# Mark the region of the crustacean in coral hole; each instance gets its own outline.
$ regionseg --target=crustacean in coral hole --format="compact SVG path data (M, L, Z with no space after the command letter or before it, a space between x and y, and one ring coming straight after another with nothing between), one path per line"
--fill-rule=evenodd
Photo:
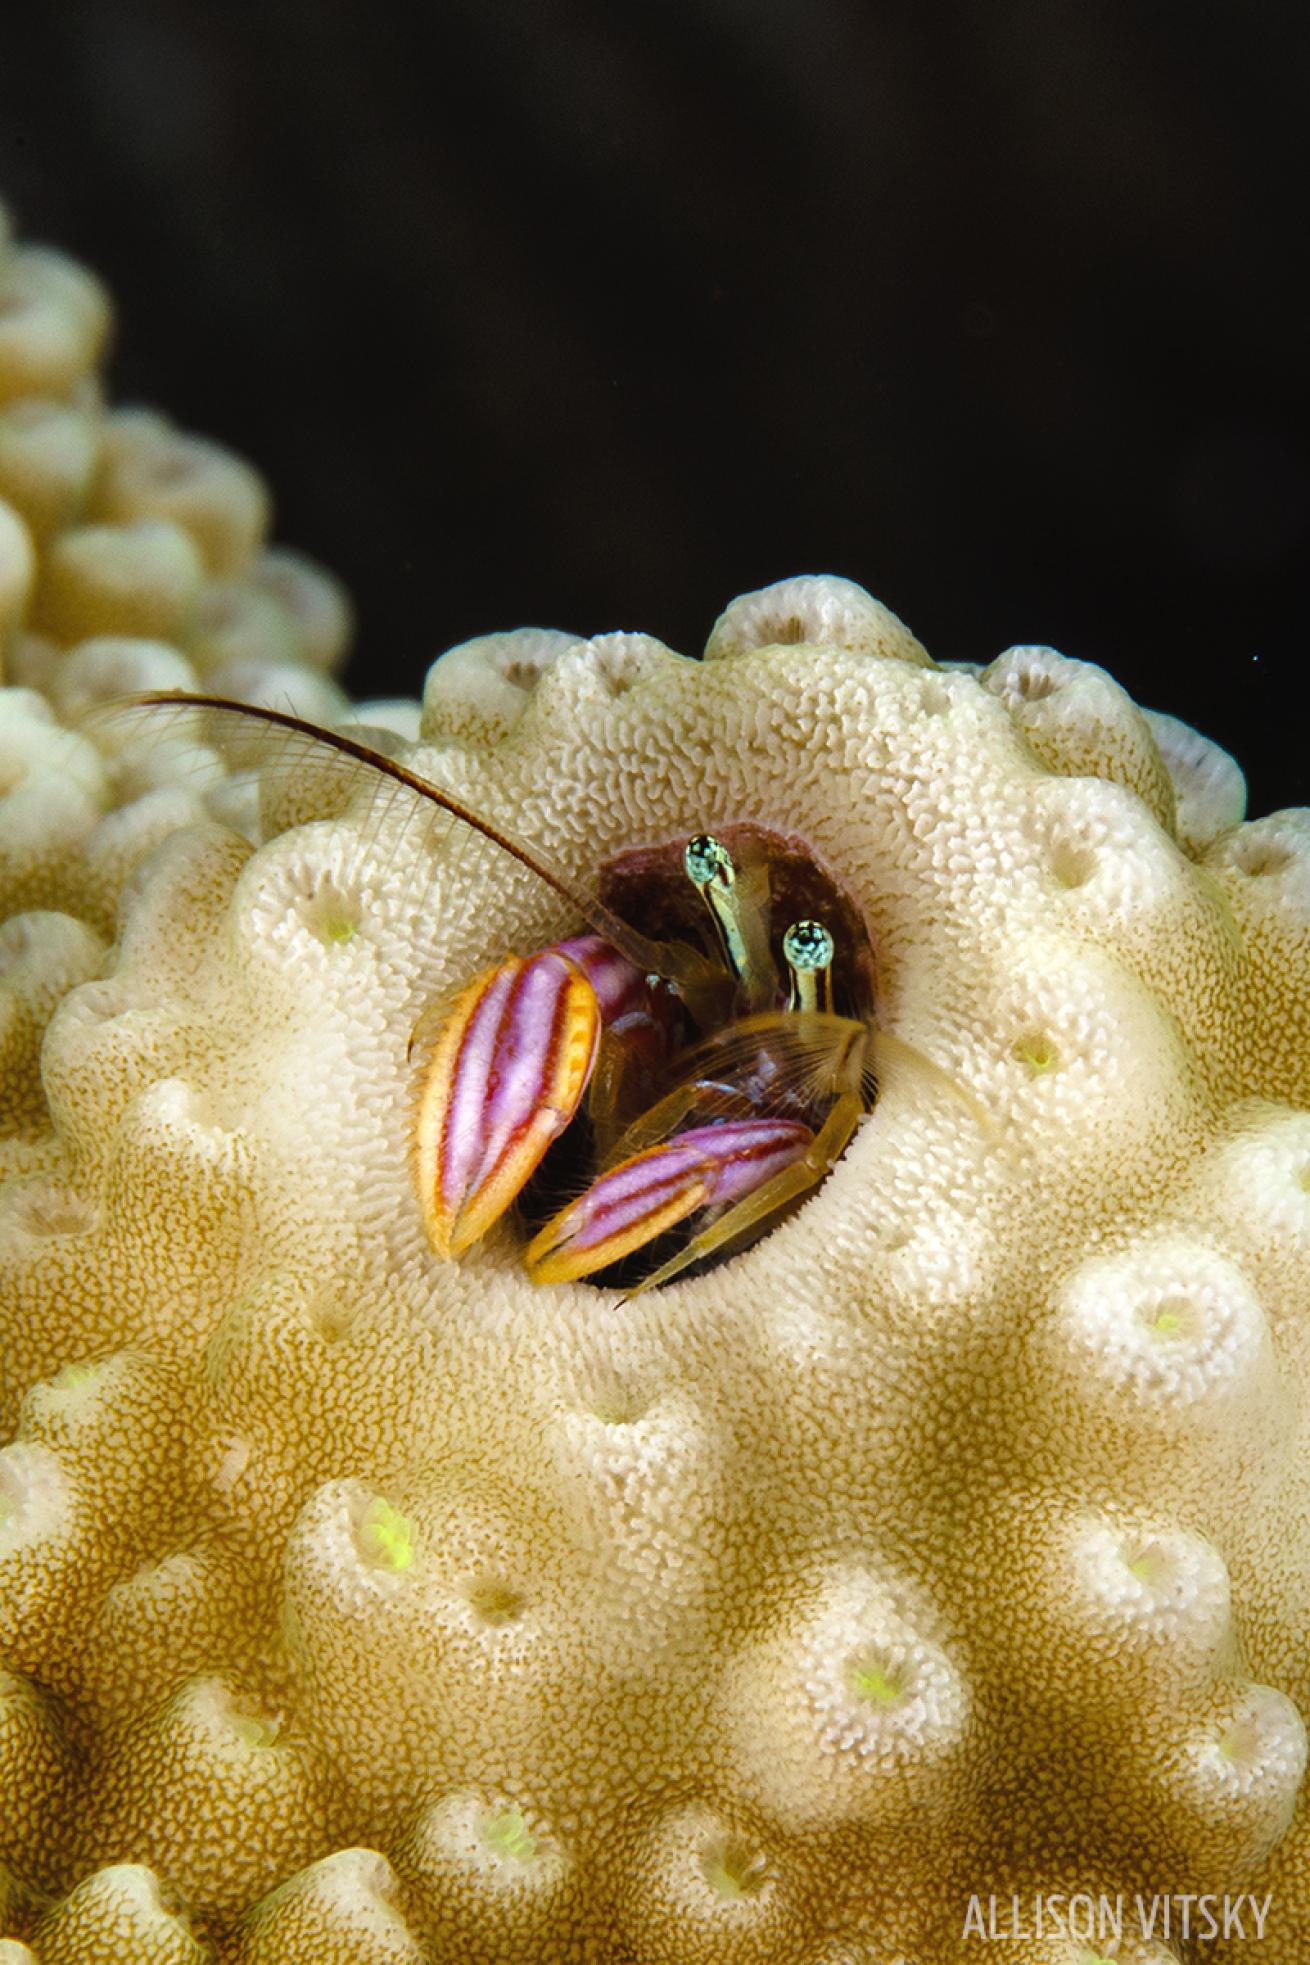
M414 1174L426 1236L439 1256L458 1258L516 1204L528 1230L522 1260L537 1283L597 1277L634 1293L741 1248L802 1199L834 1165L875 1100L881 1072L901 1055L944 1077L875 1022L873 955L856 906L799 843L747 824L624 852L599 869L595 894L584 894L523 841L368 743L286 713L214 697L160 694L110 706L110 718L193 719L199 739L235 763L321 761L346 782L371 776L397 796L425 803L480 833L554 889L591 929L522 956L512 952L426 1009L409 1043L419 1071L413 1141ZM658 927L653 936L634 926L638 917Z

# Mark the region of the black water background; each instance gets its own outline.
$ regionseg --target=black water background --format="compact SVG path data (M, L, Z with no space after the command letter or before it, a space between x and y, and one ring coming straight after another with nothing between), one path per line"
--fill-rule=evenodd
M493 626L642 627L693 653L729 596L797 570L840 570L903 614L938 658L988 659L1013 641L1044 641L1109 667L1142 702L1180 714L1225 742L1248 768L1254 810L1310 801L1304 702L1310 456L1304 299L1310 15L1293 3L1154 5L1135 0L860 5L860 0L445 0L426 8L370 0L263 0L258 6L76 1L7 11L0 29L0 183L30 235L56 240L100 268L121 305L116 392L153 400L260 461L279 496L279 531L344 574L361 607L356 693L411 692L436 649Z

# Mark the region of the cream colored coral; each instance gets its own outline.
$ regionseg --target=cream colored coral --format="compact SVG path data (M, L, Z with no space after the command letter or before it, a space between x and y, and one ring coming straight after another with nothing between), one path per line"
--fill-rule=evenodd
M603 1289L530 1287L510 1223L455 1266L425 1247L408 1178L409 1032L424 1003L510 945L528 947L564 926L556 900L478 840L420 851L400 812L353 811L249 847L212 826L177 834L131 879L109 974L70 989L49 1025L38 1082L26 1037L27 1130L4 1203L11 1409L4 1654L20 1695L88 1715L66 1830L50 1841L47 1772L28 1776L10 1866L21 1877L39 1841L70 1898L28 1937L94 1918L173 1916L121 1875L157 1877L216 1957L713 1960L954 1959L970 1893L1276 1889L1266 1955L1299 1958L1310 1843L1295 1811L1305 1760L1307 1249L1310 840L1299 814L1221 831L1197 861L1171 839L1177 794L1147 722L1101 674L1018 651L976 678L854 648L738 643L704 667L641 637L533 638L512 677L504 641L472 648L427 690L421 769L526 833L577 879L623 846L746 818L802 838L860 900L877 950L880 1017L958 1078L986 1117L924 1073L891 1074L874 1114L807 1208L747 1255L622 1306ZM24 932L29 1028L101 949L72 925ZM808 594L863 619L840 582ZM730 618L772 619L766 596Z
M1299 812L1242 824L1234 766L1195 734L1141 713L1103 672L1024 648L976 674L936 668L896 620L851 583L809 577L733 604L698 664L641 635L488 637L433 671L412 765L524 834L578 882L624 847L746 820L801 840L859 902L876 952L879 1020L957 1080L904 1066L809 1204L743 1256L625 1303L604 1288L530 1286L512 1220L454 1265L427 1249L409 1176L410 1032L428 1002L496 957L574 927L553 896L483 841L409 825L398 803L343 805L332 774L266 782L263 845L215 821L254 809L209 753L65 732L59 717L132 678L176 672L166 644L117 635L52 658L48 692L0 696L8 876L5 1185L0 1197L1 1393L10 1443L0 1451L0 1930L45 1965L92 1960L575 1962L597 1965L955 1965L971 1896L1273 1892L1262 1957L1298 1965L1310 1942L1310 1831L1302 1796L1310 1597L1310 822ZM1049 1934L1005 1947L1032 1965L1087 1965L1087 1945ZM1113 1956L1146 1965L1184 1958L1179 1944L1132 1932Z
M339 584L299 555L265 544L271 513L268 491L254 467L212 442L181 432L157 411L104 408L98 372L111 330L111 303L97 278L49 248L13 243L7 224L0 224L0 677L53 691L79 643L105 635L167 640L187 659L184 686L205 683L245 699L290 698L311 715L345 715L345 700L321 674L339 665L350 635L350 612Z

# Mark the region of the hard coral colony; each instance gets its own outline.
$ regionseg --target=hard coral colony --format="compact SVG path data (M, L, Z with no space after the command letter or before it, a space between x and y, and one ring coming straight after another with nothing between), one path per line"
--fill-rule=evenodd
M868 940L872 1018L889 1038L875 1101L825 1180L750 1247L633 1294L585 1281L533 1283L513 1207L448 1260L431 1248L410 1167L418 1026L493 965L586 928L551 888L476 832L432 826L327 768L297 774L79 715L123 691L201 688L339 724L344 607L325 575L263 546L268 500L249 467L144 412L105 412L93 375L108 315L98 284L58 255L7 245L0 271L0 776L4 1447L0 1473L0 1960L596 1961L596 1965L937 1965L974 1955L970 1903L1017 1905L1016 1961L1236 1959L1241 1943L1133 1921L1137 1894L1268 1898L1262 1958L1292 1965L1310 1952L1310 1828L1304 1803L1310 1327L1310 823L1301 811L1243 824L1241 776L1222 752L1169 718L1139 711L1101 670L1027 647L973 673L937 667L896 619L849 582L803 578L732 604L697 662L642 636L497 635L450 652L429 672L420 721L393 705L362 711L377 743L494 825L517 832L574 888L649 849L628 912L674 892L655 862L702 833L771 840L775 941L791 919L784 866L821 876L837 948ZM1126 1904L1124 1936L1088 1942L1035 1904Z

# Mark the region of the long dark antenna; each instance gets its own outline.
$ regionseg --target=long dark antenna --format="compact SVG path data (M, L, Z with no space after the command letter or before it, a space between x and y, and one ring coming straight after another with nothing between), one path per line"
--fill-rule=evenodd
M406 788L420 798L450 813L531 871L638 968L660 976L690 997L705 988L710 967L704 955L686 944L658 942L641 934L594 897L582 894L519 839L508 834L454 796L417 775L395 759L343 733L317 726L290 712L237 702L223 697L182 692L147 692L104 705L89 720L112 719L117 712L161 708L215 711L235 721L254 721L295 734L318 746L327 747Z

